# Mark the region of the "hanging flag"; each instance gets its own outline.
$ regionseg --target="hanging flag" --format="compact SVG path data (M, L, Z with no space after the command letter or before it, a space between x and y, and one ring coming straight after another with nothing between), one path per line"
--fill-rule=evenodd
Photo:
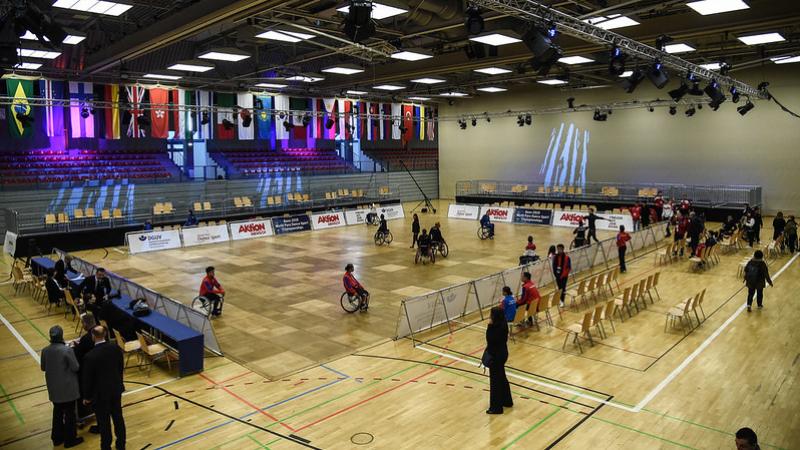
M252 115L253 111L253 95L250 93L237 93L237 106L239 107L238 128L238 136L240 140L253 140L255 135L254 130L255 126L253 123L253 119Z
M119 85L105 85L103 98L107 105L104 111L105 124L104 129L104 137L107 139L121 139L120 124L120 111L119 107L120 97Z
M336 99L334 98L323 98L322 102L325 112L324 121L323 125L325 128L325 137L328 139L335 139L336 135L335 125L336 119L334 112L335 111ZM329 128L328 123L330 120L332 124Z
M419 105L419 114L418 118L419 138L420 141L424 140L425 136L426 122L426 109L424 105Z
M43 122L45 132L48 137L63 136L64 126L64 105L59 100L64 100L64 86L63 82L43 79L39 81L40 89L40 96L47 102L43 109L45 118Z
M402 107L402 125L404 129L401 138L404 145L410 141L411 141L413 134L413 126L414 122L413 117L413 106L404 104Z
M373 120L372 116L374 113L373 103L367 101L366 106L367 115L366 120L366 132L365 130L367 140L372 140L374 135L373 128Z
M367 130L368 129L367 122L367 103L363 101L359 101L359 116L358 120L359 126L359 137L362 141L367 139Z
M261 109L256 111L256 119L258 134L258 139L271 139L271 129L273 101L271 96L263 95L259 95L258 99L260 102Z
M394 103L391 106L391 113L392 117L391 132L392 139L397 140L401 139L402 135L401 134L400 127L403 123L405 117L404 117L402 105Z
M292 130L292 139L305 139L307 136L307 130L303 123L304 118L308 112L308 98L289 97L289 105L291 112L291 122L294 126Z
M178 99L177 103L178 115L178 129L175 137L179 139L185 139L190 140L196 138L198 134L196 117L197 113L188 107L194 104L191 91L180 89L177 91Z
M199 130L198 139L212 139L214 135L214 125L212 124L213 116L211 107L213 103L213 92L207 91L197 91L197 104L199 108L197 116L196 116L199 124L198 129Z
M289 138L289 132L284 125L287 122L291 123L290 109L289 104L289 97L285 95L277 95L274 97L276 116L275 121L276 139L284 140Z
M93 87L91 83L81 82L69 82L70 98L70 119L71 135L73 138L86 137L94 137L94 118L90 111L90 106L89 102L93 97Z
M168 99L169 93L166 89L156 88L149 89L150 103L151 137L158 138L167 138L169 129L168 106Z
M377 120L378 124L379 137L378 135L379 140L382 140L386 139L385 121L385 112L384 114L385 109L383 104L378 104L376 107L378 111L379 116Z
M427 134L429 141L435 141L435 123L436 115L438 111L437 109L428 108Z
M127 97L127 101L130 106L130 110L126 114L126 120L128 124L126 133L129 138L141 138L146 136L145 130L139 125L139 118L145 114L141 104L144 103L146 92L146 88L139 86L125 86L125 92Z
M33 135L33 111L28 99L33 97L33 82L29 80L7 79L6 84L8 95L13 99L8 109L8 120L10 135L15 138L26 138Z
M312 101L312 138L316 139L320 139L324 138L323 132L323 128L322 123L324 107L322 104L322 100L318 98L314 98Z
M177 89L171 89L169 92L169 131L173 131L172 138L175 139L182 139L182 135L180 127L180 119L181 111L179 107L180 105L180 100L181 92Z
M235 95L231 93L215 93L215 103L217 107L216 116L216 132L215 134L217 139L234 139L236 131L236 125L233 113L233 108L235 104Z

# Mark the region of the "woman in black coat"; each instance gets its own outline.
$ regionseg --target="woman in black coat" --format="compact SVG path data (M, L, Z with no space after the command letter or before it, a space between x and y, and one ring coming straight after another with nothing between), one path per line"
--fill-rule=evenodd
M504 366L508 358L507 340L508 336L508 326L502 309L496 306L491 309L490 322L486 332L486 339L487 345L485 353L484 362L489 369L490 385L490 405L487 414L503 414L503 407L513 406L509 382L506 375ZM488 357L489 361L485 361Z
M756 295L757 305L760 310L763 306L763 291L767 284L773 287L773 283L770 277L768 267L766 263L763 259L764 256L762 250L756 250L753 257L747 264L744 269L744 282L748 290L747 297L747 311L750 312L754 295Z
M412 233L413 235L412 240L412 244L409 248L414 248L415 244L417 244L418 240L418 236L420 232L420 226L419 219L416 213L414 215L413 213L412 229Z

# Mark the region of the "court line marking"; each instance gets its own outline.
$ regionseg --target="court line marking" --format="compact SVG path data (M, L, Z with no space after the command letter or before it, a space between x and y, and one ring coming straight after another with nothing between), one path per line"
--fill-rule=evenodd
M37 364L41 364L41 360L38 354L28 343L13 326L1 313L0 315L0 320L9 330L15 337L23 347L31 356L35 360Z
M180 379L179 377L173 377L175 378L168 379L155 384L153 384L129 391L125 391L122 395L124 396L129 395L143 391L149 389L163 385Z

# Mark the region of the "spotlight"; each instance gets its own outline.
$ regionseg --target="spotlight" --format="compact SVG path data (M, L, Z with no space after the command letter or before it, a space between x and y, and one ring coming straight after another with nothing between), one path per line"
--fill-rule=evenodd
M653 83L653 85L659 89L661 89L665 87L669 80L669 76L666 70L660 61L656 60L647 72L647 76L649 80Z
M349 12L345 20L344 33L354 42L360 42L367 39L376 33L375 25L371 17L373 6L373 2L364 0L352 0L349 8Z
M264 108L263 102L262 100L257 98L254 103L254 109L257 110L263 110Z
M685 111L685 115L688 117L692 117L694 115L696 111L694 107L692 106Z
M225 130L229 130L233 129L234 125L235 124L231 121L227 119L223 119L222 122L223 127Z
M568 104L568 108L573 109L574 109L574 100L576 100L572 97L571 97L567 99Z
M246 128L251 126L252 120L252 116L248 111L247 113L242 115L242 126Z
M680 101L689 91L689 87L686 83L682 81L680 87L670 91L668 93L672 99L676 102Z
M669 109L669 114L673 116L676 115L677 111L677 107L675 106L670 106Z
M654 107L650 106L648 108L649 112L654 112Z
M279 113L279 117L280 119L284 119L286 117L286 113L284 111L280 111Z
M666 44L675 40L671 37L666 35L661 34L663 35L658 36L655 42L655 48L658 50L663 52L665 49Z
M476 118L472 118L471 123L474 128L477 124L477 120Z
M522 40L534 56L530 61L532 67L538 74L543 76L548 74L552 65L556 63L563 55L561 48L557 45L553 43L551 39L550 30L543 30L538 27L533 27L523 35Z
M205 110L201 112L201 119L200 121L201 125L205 125L209 123L210 121L210 113L207 111Z
M594 111L593 120L598 121L606 121L608 117L608 115L604 113L603 113L598 109Z
M633 72L629 77L623 80L622 85L624 90L629 93L633 93L634 91L644 78L645 77L641 70L637 68Z
M722 62L720 65L719 71L721 75L726 76L732 68L730 64L726 62Z
M549 21L547 25L547 33L548 37L553 38L555 38L558 33L556 24L552 21Z
M80 112L80 116L84 119L86 119L89 117L90 113L89 108L85 107L82 107Z
M754 105L749 99L746 104L737 108L737 112L741 115L743 116L747 114L748 112L754 108Z
M611 52L609 65L608 70L609 74L613 76L618 76L625 72L625 63L627 56L619 48L615 46Z
M470 5L467 9L465 13L466 13L465 25L468 35L476 35L482 33L484 30L484 20L481 15L478 7L474 5Z
M466 120L462 119L459 119L458 122L460 129L464 130L468 127L467 126Z
M307 114L303 116L302 121L303 126L306 127L310 124L311 120L311 119L310 115Z
M329 118L326 120L325 127L326 129L330 129L335 125L335 121L331 118Z
M705 87L704 91L712 101L709 104L715 111L726 99L725 95L722 92L718 83L714 79Z
M288 120L287 120L283 122L283 126L287 132L290 132L293 128L293 124Z
M527 125L531 125L532 123L532 118L531 114L526 114L524 120L525 124Z
M692 86L688 92L690 95L697 96L701 96L703 95L703 91L699 86L699 81L694 81Z
M735 86L733 86L730 88L730 92L732 96L732 102L734 103L738 103L740 100L740 95L738 92L738 91Z
M517 123L519 127L523 127L525 124L525 120L523 116L518 114Z

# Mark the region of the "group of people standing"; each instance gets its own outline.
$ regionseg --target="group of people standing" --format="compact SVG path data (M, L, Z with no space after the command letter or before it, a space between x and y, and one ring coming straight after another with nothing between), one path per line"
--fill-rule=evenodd
M438 221L430 228L430 232L426 229L421 227L418 215L414 212L412 223L412 242L410 248L415 248L416 245L423 254L428 254L432 244L444 242L444 239L441 230L441 225Z

